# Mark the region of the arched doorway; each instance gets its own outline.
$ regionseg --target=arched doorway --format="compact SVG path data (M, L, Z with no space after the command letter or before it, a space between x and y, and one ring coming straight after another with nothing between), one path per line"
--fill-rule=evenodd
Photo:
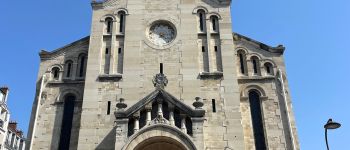
M124 145L122 149L123 150L198 150L192 141L194 140L189 136L176 127L164 124L155 124L142 129L130 137L127 143L119 143L120 144ZM117 146L118 145L118 139L116 142ZM115 148L118 149L120 148Z
M137 145L135 149L133 150L186 150L186 149L182 144L175 140L171 138L167 137L157 136L159 137L153 137L146 140Z

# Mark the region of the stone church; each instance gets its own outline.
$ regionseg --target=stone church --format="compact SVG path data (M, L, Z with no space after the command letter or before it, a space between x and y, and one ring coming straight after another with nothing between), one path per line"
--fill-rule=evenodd
M230 8L231 0L104 0L102 1L92 1L92 22L90 35L53 51L41 50L40 55L40 62L35 99L33 105L27 143L28 149L37 150L43 149L60 150L216 150L282 150L299 150L299 145L283 56L285 48L281 45L274 47L261 43L232 31Z

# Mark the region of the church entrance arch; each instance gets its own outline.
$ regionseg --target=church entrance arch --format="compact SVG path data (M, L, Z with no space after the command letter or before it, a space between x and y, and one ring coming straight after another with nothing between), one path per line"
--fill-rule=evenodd
M167 137L157 136L159 137L153 137L142 142L136 146L134 150L186 150L186 149L182 144L175 140L171 138Z
M126 143L123 149L124 150L198 150L192 141L191 137L183 133L178 129L175 128L168 125L160 124L155 124L157 125L152 125L148 127L141 130L134 135L129 138L129 142Z

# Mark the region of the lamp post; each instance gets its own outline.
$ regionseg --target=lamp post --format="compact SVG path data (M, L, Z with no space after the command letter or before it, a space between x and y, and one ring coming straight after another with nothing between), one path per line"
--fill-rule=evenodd
M339 123L331 121L333 120L331 119L330 118L324 126L325 130L325 138L326 142L327 150L329 150L328 140L327 135L327 130L330 129L336 129L340 127L342 125Z

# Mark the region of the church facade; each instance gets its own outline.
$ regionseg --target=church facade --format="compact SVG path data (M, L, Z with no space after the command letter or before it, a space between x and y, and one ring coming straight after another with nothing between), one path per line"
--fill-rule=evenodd
M283 57L285 48L281 45L272 47L233 32L231 28L230 0L106 0L102 1L92 1L92 23L90 36L86 37L53 51L40 51L41 62L38 76L36 94L33 106L29 128L27 149L90 150L90 149L105 150L225 150L279 149L294 150L300 149L294 119Z

